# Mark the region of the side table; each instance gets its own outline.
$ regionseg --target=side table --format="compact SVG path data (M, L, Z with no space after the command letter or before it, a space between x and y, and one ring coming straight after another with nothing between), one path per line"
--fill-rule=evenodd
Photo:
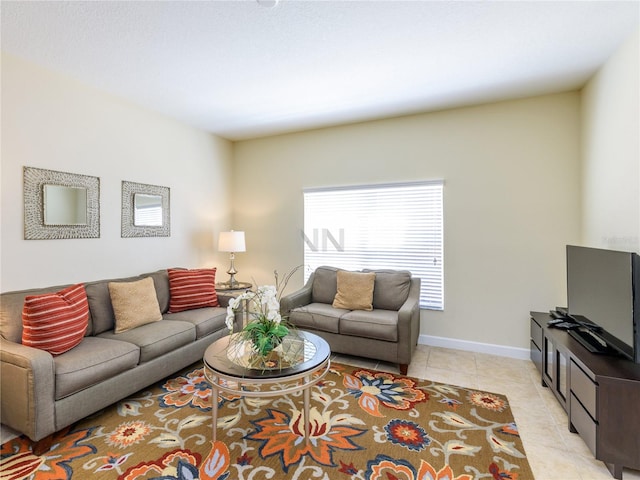
M234 282L232 286L229 282L224 282L222 283L216 283L215 286L217 292L232 293L232 294L236 292L240 294L252 288L254 286L250 283L244 282Z
M241 288L228 288L228 283L216 284L216 292L218 297L235 298L239 296L252 288L252 284L250 283L237 282L233 285L241 285ZM244 327L248 321L248 305L246 300L242 309L240 312L242 316L242 320L240 324L237 316L235 322L238 326L240 328Z

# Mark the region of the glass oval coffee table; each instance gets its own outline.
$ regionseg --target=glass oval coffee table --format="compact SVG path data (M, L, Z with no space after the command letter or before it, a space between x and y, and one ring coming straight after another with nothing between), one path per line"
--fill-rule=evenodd
M257 361L247 342L241 340L240 334L234 334L219 339L207 348L204 354L204 373L212 388L212 441L216 442L217 434L218 398L219 391L246 397L258 397L277 396L302 391L304 400L305 440L309 442L309 416L310 388L321 380L330 368L330 349L328 343L319 336L303 331L297 331L284 338L282 343L269 358ZM283 383L282 389L268 390L263 387Z

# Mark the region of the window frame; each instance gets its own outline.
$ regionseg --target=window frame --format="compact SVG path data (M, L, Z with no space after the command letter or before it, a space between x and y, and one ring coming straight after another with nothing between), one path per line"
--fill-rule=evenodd
M444 180L428 180L424 181L313 188L303 189L303 235L304 277L305 283L313 270L322 265L328 265L349 270L370 269L401 269L411 271L413 276L421 278L420 308L444 311ZM341 210L347 219L340 220L335 214ZM403 246L398 248L398 239L403 239ZM325 228L317 222L326 223Z

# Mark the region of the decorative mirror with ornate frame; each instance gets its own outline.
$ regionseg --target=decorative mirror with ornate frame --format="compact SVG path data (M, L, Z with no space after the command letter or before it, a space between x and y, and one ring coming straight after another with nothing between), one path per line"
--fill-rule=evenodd
M96 177L29 167L24 166L23 171L24 224L24 240L55 239L100 238L100 179Z
M137 237L170 237L170 189L166 187L142 184L122 180L122 201L121 234L122 238Z

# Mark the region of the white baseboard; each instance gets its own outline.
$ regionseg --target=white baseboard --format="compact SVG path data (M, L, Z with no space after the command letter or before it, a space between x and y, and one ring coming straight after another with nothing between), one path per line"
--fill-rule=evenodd
M528 349L489 344L456 339L421 334L418 340L418 344L447 348L455 349L501 356L517 359L526 360L530 360L530 350Z

